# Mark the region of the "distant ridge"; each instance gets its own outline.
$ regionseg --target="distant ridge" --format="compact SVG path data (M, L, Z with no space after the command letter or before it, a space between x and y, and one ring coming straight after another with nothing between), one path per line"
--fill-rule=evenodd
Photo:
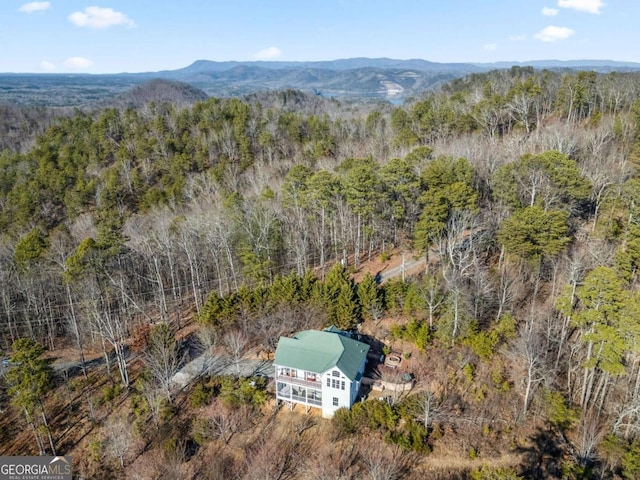
M354 58L328 61L298 62L264 61L232 61L222 62L199 60L188 66L177 70L138 74L147 77L152 76L189 83L213 96L237 96L268 90L296 89L332 97L349 97L393 99L402 99L467 74L484 72L487 68L461 63L437 63L419 59L399 60L384 58Z
M156 72L109 74L0 74L0 101L30 105L85 106L100 105L111 101L113 105L136 104L147 95L159 101L169 101L176 96L188 103L205 95L220 97L239 97L259 92L279 91L291 89L329 98L343 98L385 100L398 103L466 75L500 69L508 69L514 66L556 70L592 70L600 73L640 71L640 63L619 61L590 59L580 60L543 60L485 63L441 63L418 59L400 59L360 57L325 61L222 61L198 60L183 68ZM132 91L129 98L116 97L124 92L153 79L182 82L196 89L190 92L182 86L150 83L143 91Z
M419 59L399 60L384 58L354 58L328 61L302 62L261 61L240 62L236 61L220 62L205 60L199 60L182 69L152 73L137 74L148 78L152 76L186 82L213 96L238 96L268 90L297 89L330 97L344 97L394 99L400 100L467 74L484 72L486 68L460 63L437 63Z
M530 66L536 68L547 68L594 69L600 71L611 71L616 69L635 70L640 70L640 63L608 60L585 59L583 60L542 60L515 62L474 63L474 65L483 68L489 68L496 69L509 68L513 66Z
M297 89L308 92L313 92L332 97L343 97L376 98L399 101L468 74L485 72L496 69L505 69L514 66L528 66L538 69L583 69L601 72L640 70L640 63L603 60L540 60L525 62L469 63L441 63L418 59L400 59L359 57L326 61L303 61L297 62L275 61L222 61L198 60L186 67L176 70L142 74L183 81L192 84L210 95L219 96L242 95L267 90Z
M163 74L171 73L178 75L208 72L223 72L239 67L254 67L268 69L319 69L341 71L365 68L388 69L410 69L422 71L447 70L454 71L462 70L466 71L481 68L469 63L441 63L418 59L403 60L384 58L376 58L356 57L358 58L341 59L325 61L226 61L197 60L192 64L184 68L171 71L157 72Z
M252 67L275 70L282 69L319 69L341 71L364 68L387 69L407 69L430 72L437 71L456 72L463 71L467 73L474 71L509 68L513 66L531 66L535 68L565 68L578 69L588 67L610 69L620 68L640 70L640 63L621 61L592 59L574 60L559 60L505 61L485 63L463 62L440 63L421 59L401 59L357 57L353 58L322 61L223 61L198 60L186 67L176 70L157 72L162 75L174 75L179 76L191 74L228 71L238 67Z

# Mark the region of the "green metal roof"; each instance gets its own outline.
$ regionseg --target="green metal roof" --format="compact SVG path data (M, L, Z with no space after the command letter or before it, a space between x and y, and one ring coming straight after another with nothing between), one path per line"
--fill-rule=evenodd
M339 329L334 325L332 325L322 330L325 332L336 333L341 334L345 333L345 332Z
M339 333L339 329L328 329L324 331L308 330L299 332L292 338L280 337L275 354L274 364L287 367L300 369L317 373L323 373L334 367L338 367L350 380L355 380L360 366L366 356L369 349L369 345L349 338Z

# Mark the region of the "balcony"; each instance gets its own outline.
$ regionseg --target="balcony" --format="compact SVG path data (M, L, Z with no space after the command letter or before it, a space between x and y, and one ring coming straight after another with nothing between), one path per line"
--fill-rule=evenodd
M309 387L318 389L322 389L322 383L318 380L312 380L295 377L284 375L276 374L276 381L280 381L294 385Z
M317 390L308 390L303 387L291 387L291 385L287 383L277 383L276 393L276 397L282 400L314 406L321 407L322 403L321 392Z

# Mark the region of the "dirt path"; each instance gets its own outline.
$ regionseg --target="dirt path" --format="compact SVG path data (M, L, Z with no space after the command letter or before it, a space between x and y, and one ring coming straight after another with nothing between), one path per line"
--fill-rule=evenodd
M405 254L404 262L401 260L397 266L379 271L380 279L379 283L383 283L387 280L395 277L402 276L402 274L409 275L416 273L420 270L424 270L425 266L425 258L423 257L417 259L412 256Z
M401 277L404 270L405 276L411 276L422 272L425 268L425 260L424 255L416 255L415 252L409 251L404 252L394 251L388 253L387 257L383 259L380 255L361 262L357 271L353 274L353 278L358 284L368 272L377 279L378 283L382 283L392 278Z

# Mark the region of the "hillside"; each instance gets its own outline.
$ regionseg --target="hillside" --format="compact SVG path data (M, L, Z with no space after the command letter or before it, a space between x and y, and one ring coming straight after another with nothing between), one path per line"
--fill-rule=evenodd
M186 83L176 81L157 79L153 79L136 86L125 92L118 95L114 98L101 102L103 107L130 108L138 108L151 102L162 103L169 103L179 107L183 107L208 98L208 95L202 91ZM100 107L99 103L95 107Z
M71 453L81 475L92 478L328 478L589 479L638 478L640 379L640 209L640 74L633 72L539 71L531 67L516 67L457 78L404 104L349 102L294 90L259 92L240 98L206 97L181 84L154 81L136 90L130 108L83 109L37 123L38 110L6 111L22 122L0 153L0 310L1 386L0 454ZM383 364L375 354L366 373L375 387L413 380L412 391L362 390L363 401L329 419L275 402L272 380L239 375L241 359L268 363L280 337L331 325L359 334L379 353L392 354L395 365ZM171 380L180 367L208 352L214 359L200 378L183 391L172 388ZM227 71L241 79L260 66L233 67Z

